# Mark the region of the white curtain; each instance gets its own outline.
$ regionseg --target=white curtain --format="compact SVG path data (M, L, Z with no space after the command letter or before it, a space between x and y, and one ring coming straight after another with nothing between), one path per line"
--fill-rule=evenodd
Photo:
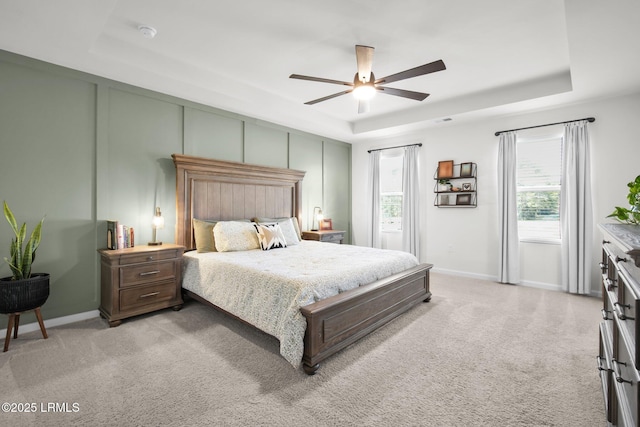
M371 247L377 248L381 248L380 214L380 151L371 151L369 159L369 173L368 192L367 196L368 200L368 207L370 214L368 224L368 240L367 244Z
M590 172L590 153L587 120L565 124L563 145L562 182L560 201L561 246L562 268L562 285L564 290L572 293L585 294L590 294L590 273L592 253L593 216L591 199Z
M515 132L504 132L500 134L499 143L498 172L498 203L499 225L499 256L498 281L502 283L510 283L515 284L520 281L519 250L519 243L517 217L517 202L516 183L517 155L516 136Z
M402 250L411 253L419 259L420 233L419 222L420 218L419 211L419 157L418 146L415 145L404 148L403 170L403 188L402 219Z

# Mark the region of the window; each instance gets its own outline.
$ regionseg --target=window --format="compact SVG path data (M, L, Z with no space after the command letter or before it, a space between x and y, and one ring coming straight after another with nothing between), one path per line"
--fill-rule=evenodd
M562 140L561 136L542 140L530 141L518 141L517 152L517 194L518 228L520 240L547 242L556 242L560 240L559 206L561 186L561 172Z
M403 156L395 157L381 157L380 162L380 205L381 213L380 218L382 231L402 231L402 211L403 191L402 186Z

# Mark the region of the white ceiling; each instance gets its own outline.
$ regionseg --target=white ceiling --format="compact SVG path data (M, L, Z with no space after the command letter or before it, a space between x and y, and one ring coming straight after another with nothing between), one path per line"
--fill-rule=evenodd
M396 2L376 0L323 0L317 3L304 0L19 0L0 0L0 49L24 55L260 119L349 142L368 140L429 126L444 126L438 121L449 116L453 123L494 114L506 114L640 91L640 2L636 0L517 0L401 0ZM308 107L304 102L344 90L343 86L287 78L294 73L351 82L356 71L355 44L375 46L373 70L378 78L440 59L447 65L447 70L394 83L389 86L432 94L422 102L378 93L371 103L371 112L357 115L357 101L349 94ZM141 25L150 25L159 31L155 39L144 39L137 29Z

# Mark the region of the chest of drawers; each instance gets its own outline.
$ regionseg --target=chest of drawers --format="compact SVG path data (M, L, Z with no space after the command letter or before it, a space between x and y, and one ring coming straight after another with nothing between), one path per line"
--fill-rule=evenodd
M602 276L602 314L603 320L600 325L600 346L597 364L602 384L608 425L640 427L638 412L640 400L639 386L640 376L640 227L621 224L601 224L599 228L603 231L602 258L600 265Z
M113 250L103 249L99 250L101 257L101 295L100 314L108 321L110 326L118 326L125 318L165 308L171 307L175 310L179 310L183 303L181 295L181 273L183 246L166 243L158 246L139 246L132 248Z

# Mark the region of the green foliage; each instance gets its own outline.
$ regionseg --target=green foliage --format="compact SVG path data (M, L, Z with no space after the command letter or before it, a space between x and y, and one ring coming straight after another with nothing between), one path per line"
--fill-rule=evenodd
M4 205L4 214L15 235L15 239L12 239L10 250L10 258L4 257L5 261L8 263L13 274L12 279L17 280L25 279L31 277L31 267L34 260L36 251L41 241L41 232L44 218L36 225L25 245L26 233L26 222L18 229L17 221L5 200Z
M631 208L620 207L616 206L614 211L606 217L612 217L623 223L636 225L640 224L640 175L635 178L635 180L628 183L629 191L627 198Z
M518 201L518 221L539 221L548 220L557 221L559 217L559 191L525 191L517 193Z

